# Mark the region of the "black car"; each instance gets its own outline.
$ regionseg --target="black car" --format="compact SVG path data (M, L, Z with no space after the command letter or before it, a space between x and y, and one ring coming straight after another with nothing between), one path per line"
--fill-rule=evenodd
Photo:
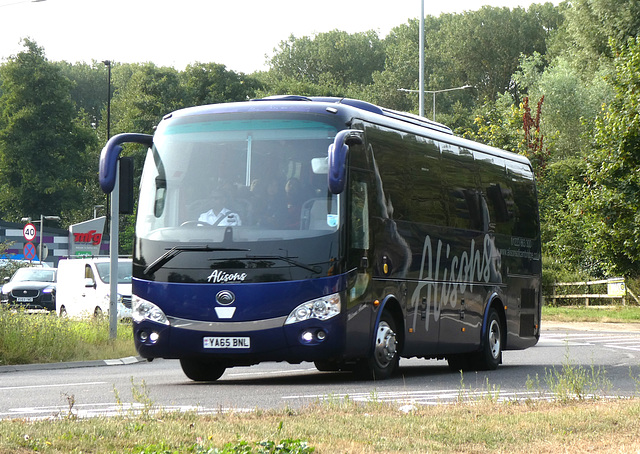
M41 310L56 311L55 297L56 289L56 269L43 267L24 267L17 270L10 279L2 287L0 299L0 303L15 307L19 307L30 310Z

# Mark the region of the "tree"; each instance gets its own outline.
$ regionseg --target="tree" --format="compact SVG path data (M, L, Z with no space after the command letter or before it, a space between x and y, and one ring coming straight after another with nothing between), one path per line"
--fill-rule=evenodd
M88 120L94 128L98 126L102 119L102 111L107 102L108 96L108 73L104 63L93 61L92 64L82 63L72 64L64 61L55 63L60 70L62 74L72 82L70 90L70 94L78 112L83 111L88 116Z
M271 74L284 79L296 79L321 85L330 84L346 87L352 84L366 85L372 82L372 73L383 70L385 58L384 46L376 32L371 31L349 34L343 31L334 30L329 32L319 34L314 37L295 38L292 34L288 40L280 43L269 63Z
M255 78L246 76L226 69L224 65L212 63L197 63L188 66L180 75L181 82L185 88L185 105L200 105L216 103L244 101L255 96L256 91L260 88L260 84Z
M521 8L499 8L484 6L480 10L456 15L445 16L438 34L432 37L436 40L436 47L442 55L438 61L443 63L434 73L434 77L439 77L450 82L470 84L477 89L479 99L495 100L497 95L509 91L518 104L520 102L517 87L514 83L512 76L518 67L521 54L530 55L537 51L543 55L546 50L546 37L549 32L543 25L550 26L550 22L535 9L529 12ZM435 86L434 89L447 87Z
M565 29L559 38L555 40L551 47L551 56L564 55L571 59L574 68L589 78L591 74L602 70L601 66L609 64L614 56L609 45L609 39L613 38L616 42L623 43L630 37L634 37L640 35L640 3L636 0L573 0L560 6L566 14Z
M576 204L589 221L588 245L591 253L602 260L604 272L639 276L640 250L640 38L632 38L624 45L613 46L617 55L615 59L616 77L612 82L616 93L613 102L603 110L596 122L594 150L588 158L587 178L578 195Z
M25 215L36 218L43 214L60 215L68 221L74 217L79 207L92 206L96 186L94 178L96 166L91 164L91 157L95 156L96 142L94 134L83 118L78 118L70 95L71 83L54 64L47 61L43 50L35 42L25 39L24 44L25 50L10 58L0 69L0 214L2 218L18 220Z

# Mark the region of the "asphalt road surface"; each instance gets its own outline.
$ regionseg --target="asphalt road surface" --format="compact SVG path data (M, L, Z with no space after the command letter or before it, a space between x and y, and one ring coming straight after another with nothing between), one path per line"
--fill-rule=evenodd
M83 417L118 414L160 408L179 411L197 410L202 412L251 411L258 409L298 408L322 400L348 398L355 401L380 400L392 402L402 409L414 405L433 405L488 395L500 399L544 399L553 397L548 385L568 366L585 376L598 394L615 397L640 394L640 327L613 325L547 325L537 346L524 351L504 352L502 365L495 371L455 373L449 370L445 361L411 359L401 360L399 373L391 379L377 382L358 380L348 373L330 373L317 371L311 362L294 365L283 363L266 363L255 366L228 369L219 381L208 383L197 383L185 378L176 360L156 360L150 363L128 358L120 361L92 363L83 365L31 366L19 368L0 367L0 418L46 418L71 414Z

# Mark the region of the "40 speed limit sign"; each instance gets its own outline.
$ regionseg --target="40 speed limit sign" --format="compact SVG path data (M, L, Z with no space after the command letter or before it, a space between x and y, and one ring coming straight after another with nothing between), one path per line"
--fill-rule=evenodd
M36 230L35 226L31 223L27 223L23 228L23 235L26 241L30 242L34 240L36 236Z

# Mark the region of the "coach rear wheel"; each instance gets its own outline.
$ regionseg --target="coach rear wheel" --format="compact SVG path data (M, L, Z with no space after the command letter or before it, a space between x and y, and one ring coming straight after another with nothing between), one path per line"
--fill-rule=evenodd
M183 371L188 378L194 381L214 381L221 377L225 371L225 367L213 362L188 358L180 358L180 364Z
M489 311L487 322L487 329L484 335L482 350L477 358L477 370L495 370L501 362L502 358L503 336L502 324L498 313L493 307Z

